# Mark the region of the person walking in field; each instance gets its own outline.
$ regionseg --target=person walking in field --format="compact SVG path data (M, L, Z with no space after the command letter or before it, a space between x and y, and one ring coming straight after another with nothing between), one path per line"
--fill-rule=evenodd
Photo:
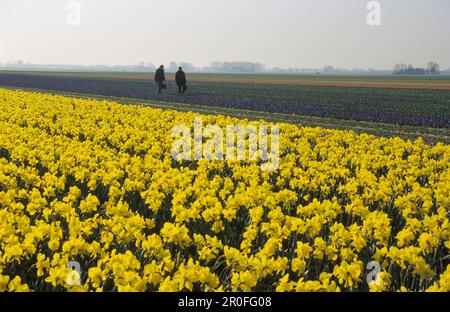
M156 71L154 81L155 79L156 90L158 94L161 94L162 89L164 89L167 87L164 85L165 79L166 81L165 76L164 66L162 64Z
M179 69L176 74L175 76L175 80L178 87L179 93L185 93L187 89L187 81L185 72L182 69L182 67L179 67Z

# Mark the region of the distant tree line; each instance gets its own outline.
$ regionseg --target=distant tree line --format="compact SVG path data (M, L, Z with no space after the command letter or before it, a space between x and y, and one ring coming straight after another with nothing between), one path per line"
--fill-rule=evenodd
M190 63L184 62L176 63L178 62L171 62L166 68L167 72L176 72L178 69L178 67L182 67L186 72L198 72L221 73L259 73L266 72L266 69L264 65L260 63L244 62L212 62L210 66L204 67L197 67Z
M220 62L216 61L205 67L199 67L187 62L171 62L166 64L166 71L170 73L176 72L181 65L186 72L211 73L261 73L284 74L329 74L334 75L345 74L368 75L388 75L393 73L397 75L437 75L442 74L446 75L450 74L450 69L441 71L439 65L435 62L429 62L426 68L417 68L410 64L408 65L402 63L396 64L393 70L382 70L370 68L366 69L362 68L355 68L351 69L345 68L336 68L329 65L322 68L295 68L267 67L263 64L256 62ZM141 72L146 73L155 71L157 66L150 62L140 62L135 65L117 65L113 66L103 65L94 65L90 66L84 65L41 65L28 63L20 60L12 63L0 64L0 68L30 69L41 70L45 70L49 69L58 70L95 71L128 72Z
M214 72L237 73L259 73L267 71L264 65L260 63L244 62L213 62L210 67L210 71Z
M425 74L432 75L440 75L440 65L434 62L429 62L426 68L417 68L410 64L408 65L402 63L400 64L396 64L394 67L393 73L397 75L427 75Z

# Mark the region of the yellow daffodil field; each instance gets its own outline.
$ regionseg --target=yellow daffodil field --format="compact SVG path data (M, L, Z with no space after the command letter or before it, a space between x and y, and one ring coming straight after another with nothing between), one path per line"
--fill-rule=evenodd
M196 114L102 101L0 89L0 291L226 291L284 291L450 291L450 146L441 143L431 146L419 139L413 142L397 138L385 138L345 131L327 130L280 123L280 161L277 170L262 172L259 161L174 160L171 153L173 143L172 128L178 124L193 125ZM203 123L223 126L244 123L258 126L265 122L203 115ZM372 263L379 264L379 271L372 280L368 266ZM71 275L71 262L80 264L79 274Z

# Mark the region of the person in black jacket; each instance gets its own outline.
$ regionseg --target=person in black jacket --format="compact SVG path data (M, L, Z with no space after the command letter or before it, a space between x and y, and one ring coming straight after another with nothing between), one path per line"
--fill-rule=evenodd
M162 89L165 89L165 87L164 83L166 79L165 78L165 74L164 67L162 64L156 71L154 81L155 79L156 89L157 93L160 94Z
M182 69L182 67L179 67L179 69L176 74L175 76L175 80L180 94L182 93L184 94L187 89L187 82L186 75Z

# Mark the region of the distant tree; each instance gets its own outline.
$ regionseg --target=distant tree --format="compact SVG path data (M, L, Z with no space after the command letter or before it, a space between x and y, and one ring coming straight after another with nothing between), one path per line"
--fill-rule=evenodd
M196 68L190 63L183 62L178 65L182 67L184 71L188 72L191 71L192 71Z
M429 62L427 68L427 73L433 75L439 75L440 73L440 68L439 64L438 64L434 62Z
M333 66L328 65L327 67L326 65L323 69L323 72L326 73L331 73L335 72L335 70Z
M172 62L169 64L168 71L171 72L176 72L178 70L178 66L176 62Z
M406 74L408 69L408 66L405 64L401 63L397 63L394 67L394 74Z
M222 68L224 63L223 62L215 61L211 63L211 68L217 68L215 69L219 68Z
M426 73L425 69L421 68L416 68L411 64L407 65L402 63L400 64L396 64L394 67L393 73L397 75L422 75L426 74Z

